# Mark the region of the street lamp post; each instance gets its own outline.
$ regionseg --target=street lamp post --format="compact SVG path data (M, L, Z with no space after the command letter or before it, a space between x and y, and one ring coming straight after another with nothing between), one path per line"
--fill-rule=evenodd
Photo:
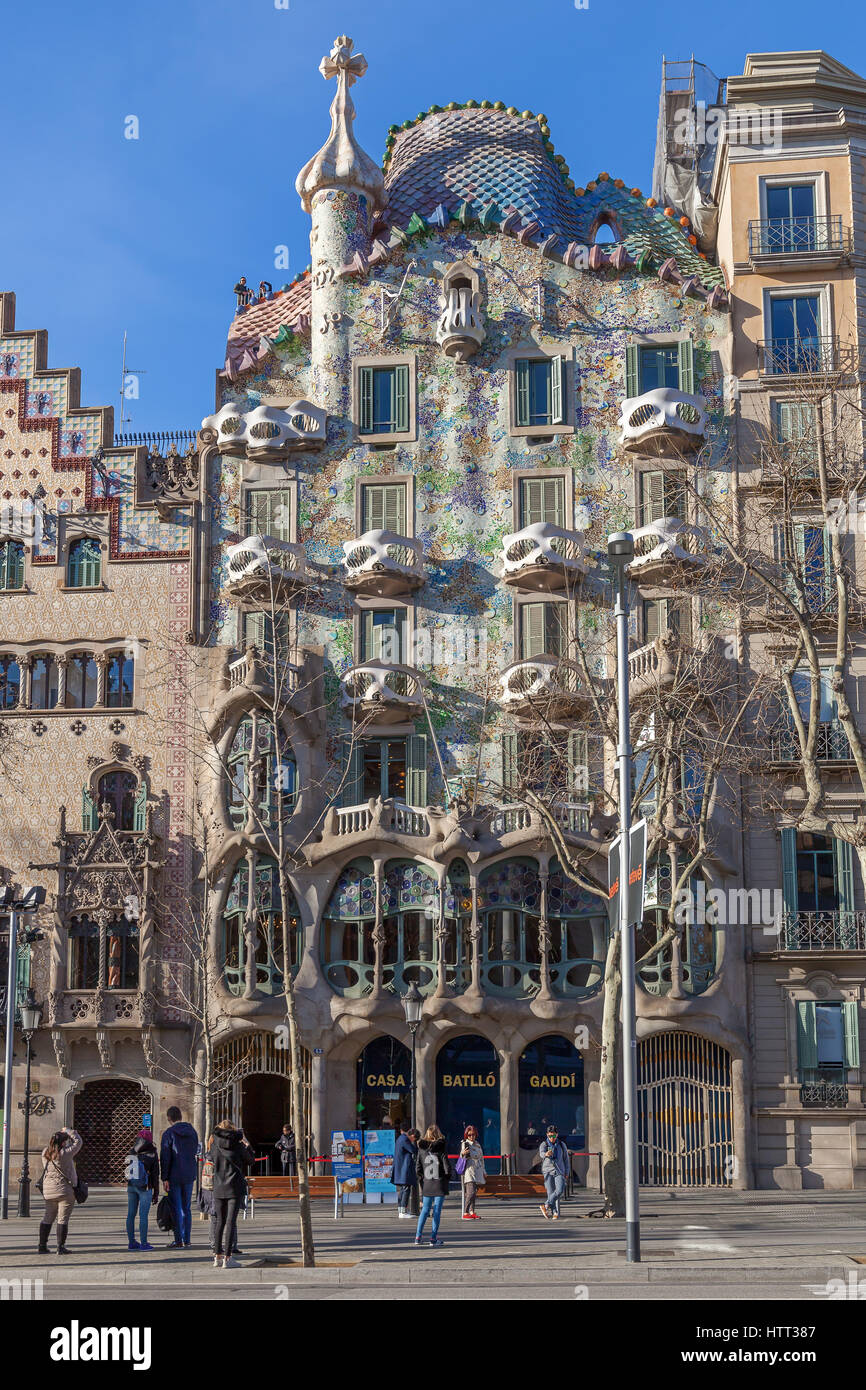
M640 1262L639 1202L638 1186L635 961L634 925L630 920L629 907L632 758L630 731L628 656L628 626L629 610L625 571L635 556L632 533L613 533L608 539L608 555L616 583L615 609L617 660L618 741L617 750L619 781L620 853L619 928L621 937L624 1148L627 1262Z
M30 1217L29 1127L30 1117L32 1038L38 1028L42 1013L42 1006L36 1002L33 988L27 990L27 996L21 1007L21 1026L26 1045L26 1071L24 1113L23 1156L19 1180L18 1217Z
M411 1125L413 1129L417 1128L417 1081L416 1058L416 1034L421 1022L424 1002L415 981L412 981L406 993L400 997L407 1025L410 1032L412 1049L411 1058ZM418 1214L417 1184L413 1184L410 1199L410 1208L413 1215Z
M43 886L33 886L22 895L8 885L0 889L0 911L9 912L9 930L6 997L4 1103L2 1145L2 1163L0 1167L0 1192L0 1219L9 1219L9 1178L11 1143L13 1038L14 1030L17 957L18 953L19 915L30 912L44 903L46 894ZM28 942L39 938L39 933L29 932L25 936Z

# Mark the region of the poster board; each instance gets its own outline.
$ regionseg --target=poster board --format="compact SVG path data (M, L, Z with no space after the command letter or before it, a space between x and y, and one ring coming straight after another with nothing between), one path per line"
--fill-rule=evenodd
M365 1187L368 1194L384 1194L396 1199L396 1190L390 1180L395 1154L395 1132L392 1127L380 1130L365 1130L364 1135L364 1169Z
M340 1182L342 1192L346 1197L363 1200L363 1170L362 1161L363 1147L361 1131L333 1131L331 1138L332 1171L334 1178Z

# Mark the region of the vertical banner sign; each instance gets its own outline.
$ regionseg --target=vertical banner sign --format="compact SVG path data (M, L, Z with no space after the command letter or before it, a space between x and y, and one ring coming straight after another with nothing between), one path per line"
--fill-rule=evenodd
M394 1194L395 1190L390 1180L390 1176L395 1157L395 1132L393 1128L381 1130L368 1130L364 1132L364 1172L366 1193L383 1193Z
M362 1136L360 1131L334 1131L332 1135L331 1148L332 1168L333 1176L341 1183L342 1191L347 1194L363 1192L362 1169Z
M645 892L647 831L646 821L642 820L630 828L629 853L628 913L630 925L640 923L643 917ZM608 860L608 910L611 930L619 930L619 907L621 888L621 835L611 845Z

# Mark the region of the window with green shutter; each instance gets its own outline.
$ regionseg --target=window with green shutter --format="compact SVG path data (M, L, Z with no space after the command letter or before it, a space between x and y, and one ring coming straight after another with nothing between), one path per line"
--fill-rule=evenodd
M514 367L515 423L517 427L542 429L553 425L565 423L565 390L566 382L565 359L558 355L552 357L516 359Z
M626 348L626 378L625 393L627 399L632 399L640 395L640 371L639 350L637 344L629 344Z
M356 741L350 749L348 766L341 793L341 804L345 807L358 806L365 800L364 793L364 744Z
M686 498L685 490L682 480L664 472L654 471L640 471L638 492L639 508L639 525L645 526L668 517L673 517L681 520L685 520Z
M679 342L677 347L678 357L678 383L680 391L689 394L695 394L694 349L691 338Z
M91 538L83 538L71 542L69 549L67 572L67 583L69 587L97 587L101 581L101 549L99 540Z
M363 366L358 369L359 416L360 432L366 434L408 433L410 429L410 389L409 364L398 363L391 366Z
M541 523L550 523L561 527L565 527L564 479L560 476L551 477L520 478L520 527Z
M529 660L539 655L561 656L565 653L567 634L567 605L545 602L522 603L519 607L520 650L520 660Z
M501 775L503 796L507 799L516 796L519 785L518 754L518 735L514 733L502 733L502 764Z
M426 807L428 798L427 785L427 759L428 739L425 733L410 735L406 742L406 801L411 807Z
M816 1010L815 1001L799 1000L797 1004L797 1059L801 1080L807 1074L811 1074L816 1070L818 1053L817 1042Z
M0 590L20 590L24 584L24 573L25 555L23 543L13 540L8 540L0 544Z
M407 489L404 483L397 484L362 484L361 511L363 532L374 530L387 530L402 536L407 534Z
M82 830L85 832L91 832L96 830L98 826L97 809L95 801L87 787L82 788Z
M267 535L285 542L291 541L291 493L289 489L250 489L245 496L244 536Z
M393 663L403 663L406 644L406 610L401 608L367 610L362 616L361 636L362 640L361 661L380 660Z

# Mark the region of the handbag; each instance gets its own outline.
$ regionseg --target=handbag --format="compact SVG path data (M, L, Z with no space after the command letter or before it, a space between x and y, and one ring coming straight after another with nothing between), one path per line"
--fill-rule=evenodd
M89 1194L89 1190L88 1185L85 1180L79 1178L73 1189L76 1203L81 1204L85 1203Z
M466 1170L467 1166L467 1161L466 1157L461 1155L457 1160L455 1164L455 1173L460 1176L462 1176Z

